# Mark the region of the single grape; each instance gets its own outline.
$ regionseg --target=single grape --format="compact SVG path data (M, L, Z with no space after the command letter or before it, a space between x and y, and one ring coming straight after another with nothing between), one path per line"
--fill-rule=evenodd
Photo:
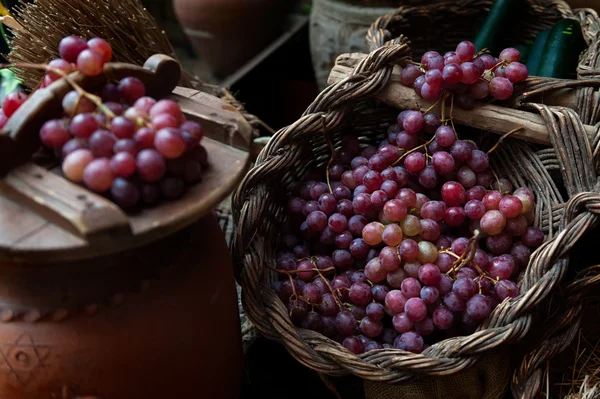
M59 58L54 59L47 64L49 68L63 72L64 74L68 74L73 71L73 67L71 63ZM48 70L47 75L54 81L59 79L63 77L59 72Z
M373 170L369 170L364 176L362 182L365 187L371 192L380 189L382 184L384 180L381 176L381 174Z
M144 85L142 81L134 77L128 77L121 79L118 85L119 94L126 104L133 104L144 96L146 91ZM144 109L145 113L149 113L148 110ZM154 116L158 114L153 114Z
M434 134L441 124L441 119L440 115L433 113L427 113L423 116L424 120L424 129L426 133Z
M102 55L104 62L109 62L112 57L112 49L110 45L104 40L100 38L94 38L87 41L87 45L89 49L93 51Z
M403 237L403 232L401 228L398 224L393 223L386 226L382 234L382 239L385 244L391 246L395 246L399 245L402 241Z
M344 336L348 336L356 334L357 325L357 321L355 317L350 312L346 311L342 311L337 314L336 319L336 328L339 333Z
M482 172L486 170L489 166L489 159L486 153L482 151L478 150L473 150L471 159L468 161L468 165L471 170L475 172Z
M489 94L489 83L484 80L478 80L473 83L469 89L469 92L474 99L480 100L486 98Z
M414 135L411 135L403 131L403 132L399 133L396 140L396 144L400 149L409 150L415 148L418 144L418 137Z
M403 267L405 271L409 277L417 278L418 276L418 270L422 264L417 260L409 262L405 262Z
M382 238L383 232L385 228L383 224L376 222L371 222L364 227L362 233L362 238L370 245L377 245L382 242Z
M90 150L84 149L79 149L74 151L67 155L62 164L62 170L65 176L70 180L77 183L82 182L83 178L84 170L87 165L94 160L94 157Z
M405 304L404 310L408 318L416 322L424 319L427 315L427 310L425 302L420 298L414 297L408 299Z
M166 113L156 115L151 118L151 123L155 130L159 130L167 127L176 128L179 124L177 119L173 116Z
M500 302L507 298L515 298L519 293L519 289L517 285L513 281L507 280L500 280L494 285L493 292L494 297Z
M407 315L403 312L394 315L392 319L392 323L394 330L400 333L404 333L409 331L413 329L414 323Z
M103 71L104 64L105 62L102 55L96 52L89 49L84 49L77 57L77 67L79 71L88 76L95 76L100 75Z
M473 200L477 200L482 201L486 193L486 191L484 187L479 185L473 187L469 189L465 192L465 197L467 201Z
M370 338L374 338L378 336L382 333L383 329L383 324L379 321L372 320L368 317L366 317L361 320L359 327L360 331L366 336Z
M488 269L489 274L491 278L496 279L508 279L513 273L513 271L516 267L516 262L511 255L502 255L491 259Z
M405 236L412 237L418 235L421 231L421 227L419 218L413 215L407 215L404 220L400 221L400 226Z
M406 273L404 269L402 268L397 268L394 270L390 271L389 270L386 278L387 282L392 288L397 288L395 289L401 288L402 281L403 282L406 278Z
M495 235L486 237L486 246L491 253L496 255L500 255L509 252L512 246L513 242L511 235L505 232Z
M73 35L67 36L62 39L59 44L58 49L61 58L68 62L72 63L76 62L79 55L82 51L88 48L88 45L85 40Z
M435 140L443 147L450 147L454 142L456 138L454 130L453 128L447 125L443 125L438 127L438 128L435 132Z
M110 191L112 199L120 206L124 208L129 208L134 206L140 201L141 195L139 190L137 186L131 182L121 177L116 177L113 182Z
M435 286L439 284L441 278L441 274L439 268L433 264L428 263L422 265L419 269L418 274L419 280L424 284L428 286Z
M450 153L453 157L457 163L465 163L472 159L472 149L469 143L463 140L456 140L452 145L450 149Z
M461 67L457 64L448 64L444 66L442 72L444 81L448 84L458 84L462 77L462 72Z
M420 219L420 230L421 230L420 234L423 239L429 241L435 241L440 236L441 232L441 227L439 223L434 221L430 219Z
M485 194L485 195L482 200L482 202L487 210L499 210L499 204L503 197L501 193L497 191L490 191Z
M381 210L386 202L388 198L386 193L382 190L375 190L371 195L371 202L375 210Z
M467 300L473 296L477 291L477 285L472 279L466 278L458 278L453 284L452 290L456 294L459 299Z
M183 123L184 117L182 112L179 106L175 102L171 100L163 99L154 104L150 110L149 115L152 117L159 114L165 113L170 114L176 118L180 123Z
M510 64L511 63L520 61L520 53L518 49L510 47L512 48L507 48L501 51L499 58L500 61L504 61Z
M424 336L432 334L434 332L435 328L431 317L425 317L424 319L415 323L415 331L421 335Z
M519 266L527 266L531 255L531 250L524 243L519 242L514 244L510 252Z
M420 93L423 98L427 100L434 100L438 98L440 96L441 92L441 88L440 86L436 86L426 83L424 83L421 88L421 92Z
M110 189L114 179L114 176L111 170L109 158L98 158L88 163L83 172L83 181L90 190L97 192L104 192Z
M120 152L112 157L110 161L110 167L115 176L124 177L128 177L134 174L136 170L136 161L134 156L129 153L125 152Z
M463 41L457 45L456 52L456 54L459 58L461 62L471 61L470 60L474 57L476 49L473 43L469 41Z
M443 151L439 151L434 153L432 159L432 165L437 172L441 174L445 174L448 173L454 169L455 165L453 157L447 152Z
M485 213L486 209L482 201L476 200L471 200L466 203L464 207L465 215L470 219L481 219Z
M453 206L457 206L462 205L465 201L465 191L464 187L457 182L450 181L443 184L441 190L441 194L444 201L449 205Z
M412 64L408 64L405 68L402 69L401 76L401 83L406 86L411 87L416 79L420 76L422 76L422 73L419 69L419 68Z
M404 280L401 285L401 289L406 298L419 297L421 289L421 285L417 279L410 277Z
M365 348L361 341L357 338L353 336L348 336L350 337L347 337L343 340L342 345L352 353L357 355L365 352Z
M454 314L447 308L442 306L438 306L434 311L432 315L432 320L435 327L441 330L447 330L451 328L454 322Z
M424 124L424 119L422 114L418 111L409 111L406 115L403 122L403 127L405 131L409 134L415 135L423 128Z
M399 253L402 259L409 262L415 260L419 254L419 246L414 240L410 239L404 239L399 246Z
M504 217L509 218L514 218L521 215L523 204L519 198L515 196L511 195L506 195L499 201L498 208Z
M439 298L439 292L438 288L431 286L426 286L421 289L420 296L426 304L431 304L436 303Z
M149 149L154 148L154 144L155 136L156 132L150 128L144 127L137 130L134 135L134 139L139 149Z
M158 151L166 158L172 159L180 156L186 151L186 144L179 129L173 128L165 128L158 131L155 136L154 145Z
M489 88L490 94L495 98L499 100L505 100L511 97L513 93L513 86L510 80L506 78L497 76L490 81Z
M138 171L138 174L143 181L150 182L156 182L164 175L166 168L164 159L156 150L150 149L143 149L138 154L136 158L136 163Z
M64 121L62 120L56 119L45 122L40 130L40 139L44 145L50 148L59 149L63 147L71 138Z
M405 303L409 299L399 290L391 290L386 294L385 301L385 306L393 312L396 313L400 313L404 312Z
M480 224L482 231L490 235L500 234L504 228L506 224L506 218L502 214L502 213L496 210L488 210L481 219Z
M74 90L67 93L63 98L62 102L62 106L64 111L67 115L72 116L81 113L93 112L96 107L92 101L85 97L79 98L79 94Z
M382 265L378 256L374 258L369 260L364 270L365 274L370 281L375 283L379 283L385 280L387 275L387 271Z
M419 184L425 188L433 188L437 186L438 180L438 176L436 171L433 166L429 165L424 168L419 174L418 180Z
M465 62L460 65L462 75L460 81L465 84L470 85L474 83L479 79L480 73L479 69L474 63L470 62Z
M537 247L543 243L544 235L540 229L536 227L528 227L524 234L521 237L523 243L528 246L532 248Z
M445 295L443 301L446 306L450 311L455 312L460 312L465 310L466 306L466 301L458 297L454 290Z
M446 211L444 218L444 221L448 226L457 227L461 226L465 221L466 219L466 213L463 207L449 207Z
M470 317L476 320L480 320L486 318L490 314L491 310L491 305L488 298L484 295L480 294L476 294L467 301L466 306L466 310Z
M372 287L372 291L373 299L376 301L380 303L384 303L385 302L385 298L388 292L389 292L389 288L387 286L383 285L375 285Z

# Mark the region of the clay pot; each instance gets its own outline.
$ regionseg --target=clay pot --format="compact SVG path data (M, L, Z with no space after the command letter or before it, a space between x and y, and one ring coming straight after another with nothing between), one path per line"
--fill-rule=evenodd
M202 60L206 62L215 77L220 78L228 76L271 42L281 30L285 22L284 17L286 13L295 2L287 0L174 0L173 3L176 14L185 32Z
M2 264L0 282L0 399L76 399L136 399L195 398L228 399L238 398L242 371L242 353L239 321L232 267L224 237L213 215L208 215L189 228L147 247L88 261L56 264Z

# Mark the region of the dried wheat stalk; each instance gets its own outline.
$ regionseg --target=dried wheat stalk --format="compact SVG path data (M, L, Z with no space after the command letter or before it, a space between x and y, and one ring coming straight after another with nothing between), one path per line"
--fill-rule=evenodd
M165 33L157 26L156 22L139 0L37 0L33 3L23 4L16 7L14 14L16 21L23 26L24 31L13 31L14 37L11 41L12 50L8 57L11 63L44 63L58 56L58 43L65 36L73 34L86 38L101 37L107 40L113 48L114 61L131 63L141 65L151 54L162 53L175 57L173 49ZM27 87L35 87L42 77L43 72L36 70L14 70Z

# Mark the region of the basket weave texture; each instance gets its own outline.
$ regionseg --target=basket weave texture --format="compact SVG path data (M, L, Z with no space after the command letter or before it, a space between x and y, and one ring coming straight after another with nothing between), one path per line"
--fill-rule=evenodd
M560 285L569 265L569 251L582 235L597 225L600 200L597 183L597 172L600 165L600 134L597 129L592 138L587 135L582 123L594 125L597 121L599 104L592 91L600 82L587 79L576 82L534 78L527 80L515 106L541 114L546 123L552 147L546 148L515 140L506 140L491 156L493 169L516 186L528 185L536 194L535 223L546 235L546 242L532 254L530 263L521 276L519 283L521 296L501 303L474 334L446 339L429 347L421 355L394 349L380 349L355 356L336 342L318 333L293 326L285 306L269 286L278 277L268 269L274 266L279 236L285 224L286 202L294 182L300 180L308 168L325 164L331 155L324 134L338 146L343 134L356 134L363 143L377 144L399 111L383 106L368 97L388 84L394 64L405 65L412 57L432 48L446 52L462 40L474 37L473 25L485 16L492 1L466 0L416 7L406 6L378 19L366 35L372 52L356 66L353 74L342 81L326 88L295 123L277 132L260 154L255 164L235 193L233 205L237 228L233 249L247 314L262 334L283 344L298 361L319 372L331 375L353 374L371 381L397 383L421 375L446 375L455 373L475 364L479 357L503 344L522 340L531 329L535 310ZM591 11L573 13L564 1L530 0L524 14L528 22L506 33L519 38L534 37L538 31L552 26L561 17L575 17L580 20L590 47L581 59L580 76L585 77L596 67L598 15ZM569 86L578 86L579 113L569 108L524 102L530 92L541 93ZM399 32L415 40L410 42Z

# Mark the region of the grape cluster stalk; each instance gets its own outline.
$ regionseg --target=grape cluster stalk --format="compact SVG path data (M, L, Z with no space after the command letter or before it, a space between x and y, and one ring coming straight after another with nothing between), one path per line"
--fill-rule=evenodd
M271 286L287 307L291 320L297 326L319 332L335 340L355 354L382 348L397 348L419 354L430 345L448 337L473 333L500 302L520 295L516 279L521 269L527 266L532 251L543 242L544 236L541 230L533 226L534 193L527 187L513 188L509 180L498 177L490 167L489 156L472 141L459 139L456 131L436 114L402 110L379 146L361 146L356 136L347 135L325 169L310 170L294 188L287 204L288 219L273 269L280 278Z
M112 58L111 45L101 38L94 38L87 41L75 36L67 36L60 41L58 50L61 57L42 66L47 72L40 85L41 90L59 79L64 78L73 88L62 100L62 117L45 121L39 133L42 144L53 151L62 162L62 171L65 177L75 183L81 183L94 192L108 195L115 203L124 208L130 208L140 205L154 205L162 199L177 199L184 194L186 185L196 183L201 180L203 170L208 167L208 155L201 143L204 133L202 126L195 121L187 121L178 104L168 99L157 100L147 95L143 82L134 77L126 77L117 82L109 82L97 93L88 93L71 80L67 75L77 69L86 76L96 76L103 73L104 64ZM7 95L0 111L0 129L4 126L13 113L26 101L27 97L21 90Z
M514 89L513 84L526 80L528 76L528 71L526 66L520 62L520 52L514 48L507 48L502 51L497 59L487 52L475 53L475 46L469 41L460 42L455 51L446 52L443 57L437 51L428 51L421 57L421 62L407 65L401 72L401 81L403 85L414 88L416 94L427 100L435 100L443 96L451 95L457 106L463 109L472 109L476 100L482 100L490 96L498 100L506 100L512 96Z

